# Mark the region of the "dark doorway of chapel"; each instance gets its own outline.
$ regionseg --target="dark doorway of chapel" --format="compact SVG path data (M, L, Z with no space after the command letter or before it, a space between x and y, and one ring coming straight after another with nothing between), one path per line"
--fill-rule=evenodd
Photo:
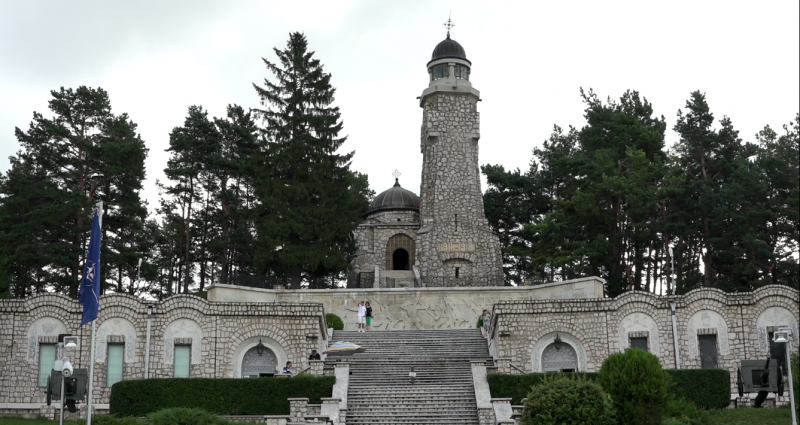
M399 248L393 252L392 257L393 270L409 270L409 253L405 249Z

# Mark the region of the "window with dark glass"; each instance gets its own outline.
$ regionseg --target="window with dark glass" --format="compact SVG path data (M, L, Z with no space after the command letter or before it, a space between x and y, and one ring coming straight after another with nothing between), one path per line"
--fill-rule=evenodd
M469 71L467 67L456 65L454 70L455 76L456 78L468 80L468 75Z
M717 335L711 334L709 335L698 335L698 343L701 362L701 368L705 369L712 368L717 368Z
M632 348L636 348L641 349L645 351L649 351L648 346L647 337L631 337L630 340L630 347Z
M434 79L438 79L448 77L449 73L449 70L448 65L444 64L442 65L438 65L433 68L433 77Z

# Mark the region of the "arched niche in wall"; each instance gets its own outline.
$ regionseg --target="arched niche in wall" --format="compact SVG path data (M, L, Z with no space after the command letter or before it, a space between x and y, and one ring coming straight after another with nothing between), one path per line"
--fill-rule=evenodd
M716 334L719 354L724 355L730 354L728 336L728 327L725 320L720 314L713 310L707 309L698 311L692 315L687 324L687 331L689 339L690 354L693 356L699 356L698 341L698 335L705 334Z
M202 344L203 332L199 324L191 319L183 318L172 321L165 329L164 336L164 363L173 365L175 348L175 339L191 340L191 364L201 364Z
M246 357L248 362L252 362L246 366L254 367L258 365L252 361L254 350L260 342L268 349L265 353L270 353L270 359L265 358L264 361L272 361L271 356L274 355L277 371L281 370L287 361L292 361L299 366L301 359L289 359L283 347L275 340L267 336L253 336L243 341L236 349L233 353L233 357L231 360L233 367L233 378L242 378L243 365Z
M630 347L630 337L646 337L648 350L651 353L660 358L660 336L658 327L655 320L647 314L638 312L625 316L620 323L619 330L619 343L620 351L624 351L625 349Z
M792 329L792 334L797 342L798 338L798 322L796 316L786 308L780 307L770 307L761 312L757 319L757 328L759 343L759 350L766 353L770 352L769 348L768 335L770 331L773 331L780 327L788 327Z
M107 350L108 340L111 336L124 338L124 363L133 363L136 358L136 331L134 325L126 319L118 317L114 317L103 320L97 328L96 333L95 363L105 363Z
M386 248L386 270L412 270L415 263L415 242L410 236L400 233L393 236L387 241Z
M566 332L550 332L541 337L534 343L531 355L531 370L534 372L540 372L555 371L554 368L559 367L558 370L565 369L572 369L571 364L576 366L576 372L584 372L587 370L585 349L579 339L573 335ZM555 341L557 336L561 340L560 349L556 349Z
M27 337L28 345L26 358L29 363L38 363L40 342L49 343L56 343L59 334L68 333L65 324L59 319L51 317L42 317L33 322L28 329ZM59 352L58 356L62 355Z

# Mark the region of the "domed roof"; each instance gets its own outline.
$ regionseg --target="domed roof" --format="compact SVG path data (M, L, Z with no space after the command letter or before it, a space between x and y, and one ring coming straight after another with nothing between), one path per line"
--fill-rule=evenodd
M397 210L410 210L419 211L421 203L421 198L414 193L401 187L397 178L393 187L379 194L375 197L365 215L369 215L375 212Z
M466 60L468 62L464 48L457 42L451 39L448 31L447 38L438 44L433 51L431 61L444 58L454 58Z

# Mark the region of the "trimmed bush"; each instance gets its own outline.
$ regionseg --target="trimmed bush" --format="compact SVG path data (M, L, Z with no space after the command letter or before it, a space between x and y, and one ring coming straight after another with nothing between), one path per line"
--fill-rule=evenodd
M561 373L544 377L540 383L532 387L526 401L520 421L521 425L549 425L572 424L612 425L615 423L611 401L608 396L599 385L579 375Z
M511 398L514 405L522 405L522 399L527 397L532 386L538 385L549 376L553 374L537 373L519 375L501 374L488 374L487 379L490 389L491 394L493 398ZM595 381L597 373L575 373L572 375L578 375L590 381Z
M612 399L617 417L621 425L660 425L668 407L671 397L669 390L669 377L663 372L658 357L644 350L629 347L624 353L611 354L603 363L597 379L605 391L609 393Z
M119 416L143 416L163 409L180 407L204 409L214 414L227 415L286 415L290 412L287 398L308 397L311 403L320 403L320 397L331 397L335 378L300 375L290 378L230 379L217 379L209 378L129 380L121 381L113 385L110 400L110 413Z
M664 370L670 378L670 391L676 399L684 399L693 403L699 408L708 409L719 409L727 407L730 403L731 385L731 377L729 371L721 369L685 369L675 370Z
M150 414L147 418L147 425L227 425L231 423L227 420L201 409L177 408L171 408L158 411Z
M326 313L326 319L327 327L336 330L344 330L344 324L342 319L338 315L331 313Z
M93 425L142 425L146 422L132 417L123 417L119 418L113 415L97 415L92 417L92 421Z
M693 403L684 399L679 399L677 400L673 400L669 405L669 409L667 414L668 418L660 425L706 425L710 423L710 418L708 412L700 409Z

